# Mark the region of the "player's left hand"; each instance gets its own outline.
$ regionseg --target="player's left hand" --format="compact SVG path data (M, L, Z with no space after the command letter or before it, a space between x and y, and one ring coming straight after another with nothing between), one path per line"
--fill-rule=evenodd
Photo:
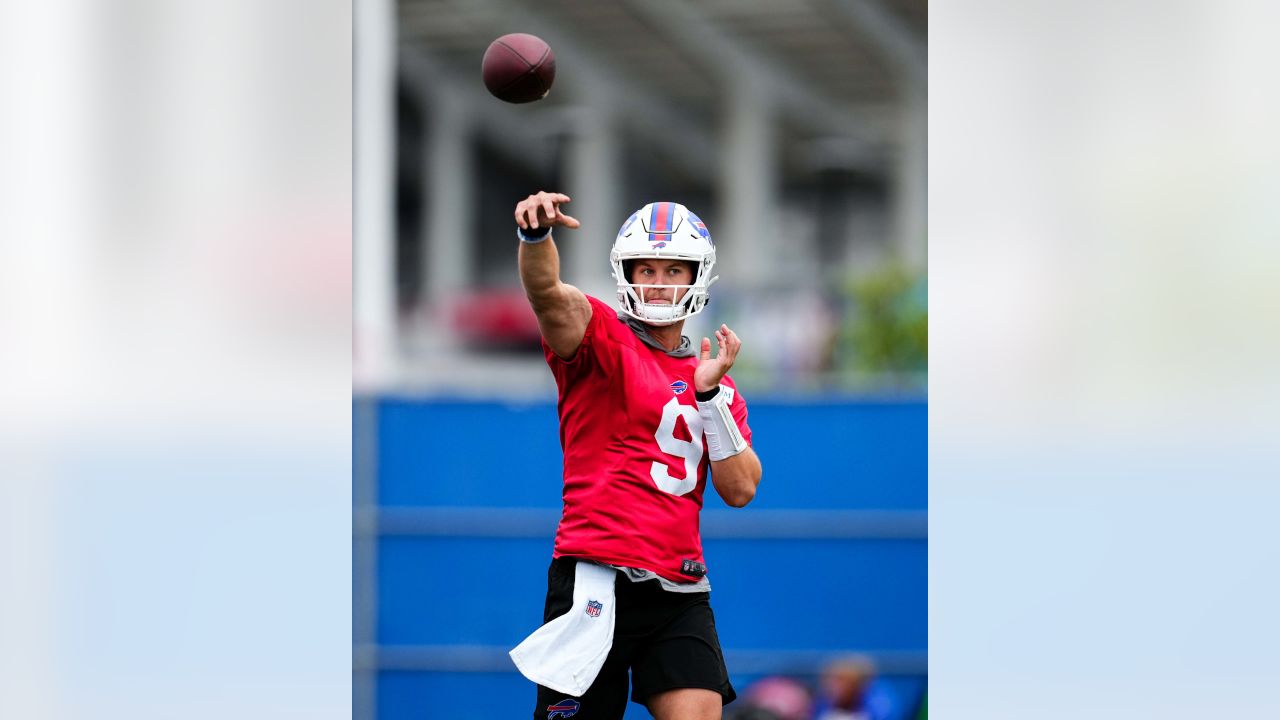
M694 372L695 390L704 392L716 388L723 377L732 366L741 347L741 339L723 323L715 334L718 344L717 357L711 358L711 343L709 338L702 338L698 364Z

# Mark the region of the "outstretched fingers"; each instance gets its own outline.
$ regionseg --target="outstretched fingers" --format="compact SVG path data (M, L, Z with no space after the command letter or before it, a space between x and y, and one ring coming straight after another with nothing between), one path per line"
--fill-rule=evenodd
M726 327L726 331L728 338L728 345L735 356L740 349L742 344L741 339L730 329Z
M516 220L522 229L532 228L536 229L540 226L538 220L539 202L537 196L530 196L516 205Z
M570 202L570 197L561 193L541 193L543 197L543 208L549 219L548 225L560 224L572 229L580 227L580 222L575 218L564 213L559 204ZM559 222L554 222L558 218Z
M580 228L580 223L577 219L565 214L560 210L559 205L570 201L570 197L561 193L552 193L541 191L519 202L515 209L515 218L518 225L521 229L537 229L544 225L548 226L561 225L571 228Z
M726 366L732 365L741 347L741 341L735 333L726 325L722 324L720 330L717 331L717 335L720 340L720 356L726 360Z

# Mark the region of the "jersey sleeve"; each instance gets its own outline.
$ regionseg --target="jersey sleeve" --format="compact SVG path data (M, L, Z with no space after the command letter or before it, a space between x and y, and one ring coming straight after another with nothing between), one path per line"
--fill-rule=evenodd
M732 390L732 396L729 403L730 412L748 445L752 447L752 434L748 422L748 413L746 403L740 392L738 392L735 384L729 376L724 377L721 384Z
M615 334L618 323L616 311L598 299L587 295L592 310L592 314L579 347L572 358L565 360L554 353L543 338L542 345L545 359L557 381L560 384L599 369L612 367L617 361L619 354L619 344Z

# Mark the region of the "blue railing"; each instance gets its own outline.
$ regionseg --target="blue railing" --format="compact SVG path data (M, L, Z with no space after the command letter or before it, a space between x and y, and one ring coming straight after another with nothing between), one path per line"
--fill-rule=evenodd
M383 398L357 401L355 481L356 584L355 617L356 716L387 719L434 717L433 704L466 702L468 717L525 717L534 693L505 654L539 623L560 499L560 452L554 403ZM708 488L702 528L719 630L735 685L741 689L758 676L783 673L810 679L832 658L852 651L868 655L907 692L920 692L927 669L927 405L922 401L794 403L752 400L750 422L766 474L756 499L746 510L729 509ZM638 706L627 717L647 717Z

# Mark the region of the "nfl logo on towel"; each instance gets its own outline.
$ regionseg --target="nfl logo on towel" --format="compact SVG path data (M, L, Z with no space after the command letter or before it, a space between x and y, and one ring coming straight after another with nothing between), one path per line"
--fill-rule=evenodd
M589 600L587 605L586 612L589 617L599 617L602 610L602 603L594 600Z

